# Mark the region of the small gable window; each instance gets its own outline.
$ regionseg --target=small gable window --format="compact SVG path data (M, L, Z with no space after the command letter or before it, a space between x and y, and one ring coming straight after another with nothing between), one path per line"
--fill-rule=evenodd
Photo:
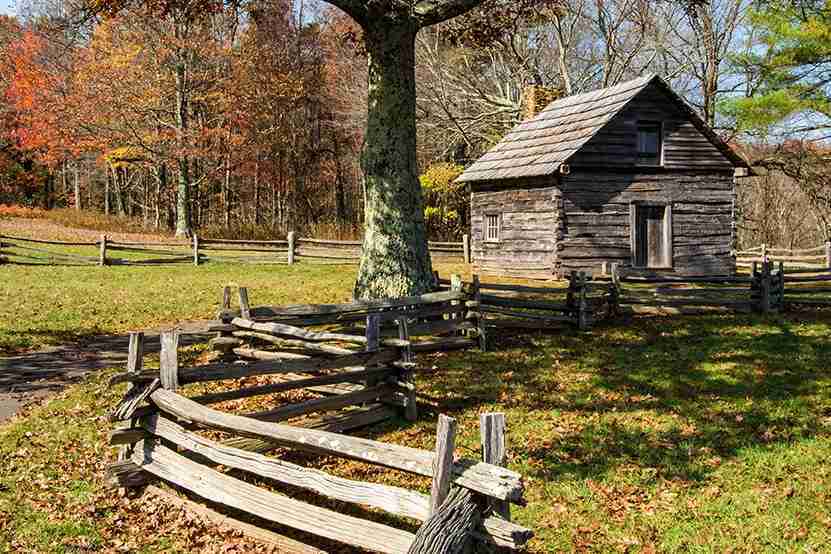
M638 163L646 165L661 165L662 161L662 139L661 124L657 122L644 122L642 121L637 123L637 133Z
M498 242L500 239L500 216L496 214L489 214L485 216L485 240L489 242Z

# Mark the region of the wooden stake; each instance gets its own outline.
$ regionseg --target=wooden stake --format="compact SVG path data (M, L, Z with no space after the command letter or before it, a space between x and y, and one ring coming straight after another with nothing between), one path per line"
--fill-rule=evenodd
M100 238L99 263L100 266L107 266L107 236L103 233Z
M241 317L244 319L249 320L251 319L251 315L249 301L248 292L246 287L240 287L238 291Z
M485 315L481 308L481 284L479 274L473 276L473 299L477 306L475 310L478 314L477 319L476 317L479 342L479 345L482 352L487 352L487 339L485 321Z
M454 460L455 443L457 428L457 423L455 419L441 414L438 420L435 455L433 463L433 476L430 500L430 515L434 514L441 506L447 497L450 491Z
M295 231L290 231L287 236L288 243L287 258L288 265L293 265L295 262Z
M760 307L762 313L767 314L771 312L771 293L772 287L771 270L771 266L769 262L765 261L762 267L761 283L760 292L761 292Z
M581 330L586 330L590 327L589 318L589 310L587 300L587 278L586 273L581 271L579 279L579 294L578 317L578 328Z
M222 308L224 310L231 310L231 287L224 287L223 291Z
M469 235L465 234L462 241L463 246L464 258L464 262L470 265L471 261L470 239Z
M198 266L200 262L199 257L199 242L198 235L194 233L193 240L193 262L195 266Z
M505 415L501 413L480 414L480 434L482 446L482 458L484 462L502 467L506 466L507 461L506 440L506 424ZM505 519L510 520L510 504L503 501L494 500L488 502L494 512Z
M831 241L827 241L825 245L826 255L826 267L831 270Z
M374 352L379 349L380 341L380 315L376 314L367 315L366 324L366 337L367 341L366 348L366 352Z
M144 333L140 332L131 332L129 336L127 365L126 369L128 373L139 373L143 367ZM132 445L124 445L119 449L118 458L119 461L126 461L132 453ZM127 388L127 396L129 396L135 387L134 383L128 383ZM136 421L130 422L134 425Z
M162 332L160 338L161 345L160 358L160 378L162 387L167 390L175 391L179 388L178 367L178 342L179 338L178 331L170 331Z
M416 390L413 380L413 372L407 368L399 368L399 379L401 384L404 385L404 393L406 402L404 416L407 421L416 421L418 417ZM410 339L407 320L405 316L397 320L399 332L399 339L404 340L409 342ZM413 360L411 346L408 344L403 350L403 362L407 365L411 364Z

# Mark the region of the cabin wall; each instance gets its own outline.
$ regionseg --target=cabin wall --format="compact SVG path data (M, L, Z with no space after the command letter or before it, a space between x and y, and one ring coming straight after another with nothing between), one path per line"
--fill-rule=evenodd
M558 219L561 212L560 191L554 184L554 179L516 183L478 184L473 187L471 198L471 248L474 271L479 273L536 278L551 278L553 274L553 264L556 242L556 229L559 224ZM491 242L486 240L486 217L490 214L500 216L500 235L498 241Z
M554 262L559 273L566 274L572 270L599 270L604 262L617 263L626 268L633 268L633 248L631 214L633 204L644 203L671 206L671 246L672 268L667 270L680 275L730 274L735 272L735 259L732 254L735 241L734 213L735 189L732 169L728 171L713 172L677 171L634 172L630 171L575 171L561 178L562 210L558 223L560 236Z
M658 122L662 125L663 161L662 168L683 170L688 169L721 171L733 171L733 163L695 126L672 98L654 83L647 87L634 98L584 145L568 162L573 168L620 167L630 168L638 164L637 151L637 125L639 121Z

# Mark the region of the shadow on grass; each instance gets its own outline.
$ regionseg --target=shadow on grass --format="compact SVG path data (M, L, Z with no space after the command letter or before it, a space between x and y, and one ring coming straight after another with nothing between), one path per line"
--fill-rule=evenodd
M51 390L76 381L91 371L121 366L126 363L129 339L129 335L68 335L62 331L26 331L23 335L48 337L48 341L56 340L64 342L63 346L52 347L39 351L6 356L0 356L0 393L26 393L44 390ZM181 336L179 344L185 346L206 340L208 335L201 333L202 329L194 327ZM145 353L158 352L160 348L158 334L147 334L145 341ZM59 337L72 336L64 341Z
M472 352L437 360L434 365L450 368L428 377L423 399L434 403L434 410L448 413L495 408L508 412L511 447L515 460L526 475L544 480L597 478L624 465L636 466L656 477L699 481L724 461L737 457L742 449L765 444L785 443L823 433L820 420L828 412L827 399L831 386L831 342L828 337L831 319L827 314L792 314L775 318L723 316L635 319L624 322L611 322L586 335L573 331L551 334L494 337L492 353L479 354Z

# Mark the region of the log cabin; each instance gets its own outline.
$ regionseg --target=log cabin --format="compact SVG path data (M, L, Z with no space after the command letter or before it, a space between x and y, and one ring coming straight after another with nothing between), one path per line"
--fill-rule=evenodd
M712 130L683 99L659 77L650 75L603 89L561 98L519 124L479 160L468 167L458 180L471 186L471 250L476 272L535 278L558 278L578 269L596 272L615 263L629 274L726 275L735 273L735 178L751 174L749 164Z

